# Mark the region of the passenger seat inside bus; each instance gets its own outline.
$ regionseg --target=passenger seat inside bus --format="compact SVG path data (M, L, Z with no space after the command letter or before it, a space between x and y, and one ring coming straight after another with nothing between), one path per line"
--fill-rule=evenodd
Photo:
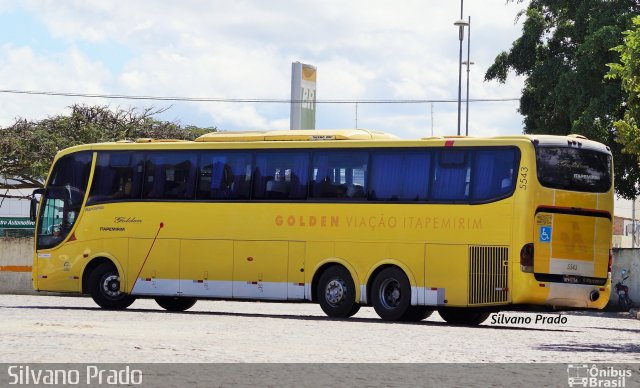
M338 196L337 187L333 185L331 180L328 176L318 182L317 180L313 185L313 197L320 197L325 198L336 197Z
M363 198L365 197L365 193L363 187L359 185L353 184L348 184L347 187L346 193L347 197L352 198Z
M287 198L289 191L289 182L279 181L273 180L269 180L266 184L266 198Z

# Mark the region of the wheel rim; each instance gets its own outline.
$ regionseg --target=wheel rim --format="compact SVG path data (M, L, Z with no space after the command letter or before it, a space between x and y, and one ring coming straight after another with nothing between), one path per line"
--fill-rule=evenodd
M100 288L101 292L107 297L111 299L116 299L122 295L120 291L120 281L119 277L117 273L108 273L103 276L101 281Z
M401 299L402 295L400 283L394 278L384 279L379 289L379 300L382 306L387 309L393 309L397 307L401 303Z
M337 306L345 300L347 292L347 288L345 282L341 279L333 279L328 282L325 291L325 299L329 305L333 306Z

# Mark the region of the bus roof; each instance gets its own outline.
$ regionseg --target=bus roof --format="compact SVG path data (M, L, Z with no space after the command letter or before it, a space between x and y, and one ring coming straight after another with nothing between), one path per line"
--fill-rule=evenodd
M128 140L121 141L78 145L60 151L58 157L69 153L87 150L159 149L178 149L221 148L244 149L248 147L254 148L270 148L277 145L278 148L300 147L302 145L321 148L330 147L349 147L353 145L361 146L388 147L407 146L411 147L430 146L446 146L451 147L462 146L509 145L528 143L533 145L584 148L611 154L610 148L598 142L589 140L579 135L558 136L550 135L515 135L488 137L444 136L427 137L416 139L403 139L388 133L363 129L342 129L340 130L292 130L216 132L203 135L193 141L169 139L153 139L145 138L134 141Z
M287 130L265 131L247 131L225 132L215 132L203 135L195 140L197 142L238 142L261 141L306 141L329 140L382 140L399 139L395 136L384 132L361 129L348 129L344 130Z

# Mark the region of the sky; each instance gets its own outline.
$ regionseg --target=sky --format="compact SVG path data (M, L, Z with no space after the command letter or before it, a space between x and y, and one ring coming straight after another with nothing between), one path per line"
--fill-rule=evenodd
M36 91L137 96L169 96L242 99L290 99L291 63L297 61L317 66L317 100L458 100L459 31L452 23L460 18L460 1L443 0L331 0L321 1L293 0L124 1L64 0L14 1L0 0L0 90ZM70 104L99 104L119 108L170 108L157 118L185 124L229 130L289 129L289 105L284 103L176 102L32 95L0 93L0 126L10 125L17 117L33 120L68 113ZM506 83L484 82L484 74L500 51L508 50L521 33L522 20L515 17L528 4L501 0L465 0L464 18L471 17L471 61L475 62L468 73L471 99L520 98L524 78L511 74ZM406 139L457 134L457 102L407 104L317 104L316 128L363 128L386 131ZM475 136L522 134L522 117L518 112L518 101L499 102L472 102L469 107L469 134ZM462 99L465 100L466 70L462 74ZM462 103L462 130L464 134L465 107ZM467 39L465 35L463 60L466 60Z

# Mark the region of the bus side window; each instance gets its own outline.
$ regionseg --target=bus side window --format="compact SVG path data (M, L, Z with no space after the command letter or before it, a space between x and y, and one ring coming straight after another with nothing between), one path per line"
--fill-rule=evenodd
M196 159L195 154L188 152L167 151L165 152L149 152L145 166L145 175L143 197L149 199L189 199L193 198L195 183Z
M516 168L516 151L513 149L489 149L475 151L475 156L472 175L472 182L471 199L474 201L486 201L503 197L513 191L515 179L513 175Z
M427 198L431 160L431 152L424 150L415 151L377 150L372 152L370 199L374 201L425 201Z
M470 172L469 151L463 150L443 150L438 153L437 163L435 168L434 175L431 179L432 189L431 195L433 200L438 201L450 201L454 202L467 201L469 193Z
M94 177L88 202L92 203L108 201L115 201L131 199L138 199L140 196L140 186L142 175L142 155L129 152L100 152L98 156Z
M251 182L252 156L250 153L240 152L230 152L205 152L200 155L199 165L198 180L197 199L202 200L206 200L210 199L219 200L248 199Z
M302 200L307 198L308 180L308 169L309 159L307 151L290 151L262 151L256 153L256 168L254 174L254 179L253 198L258 199L295 200Z
M367 173L368 151L348 150L332 150L330 151L318 151L314 153L312 165L312 177L310 195L311 198L323 199L329 198L337 201L366 200L367 187L366 178Z

